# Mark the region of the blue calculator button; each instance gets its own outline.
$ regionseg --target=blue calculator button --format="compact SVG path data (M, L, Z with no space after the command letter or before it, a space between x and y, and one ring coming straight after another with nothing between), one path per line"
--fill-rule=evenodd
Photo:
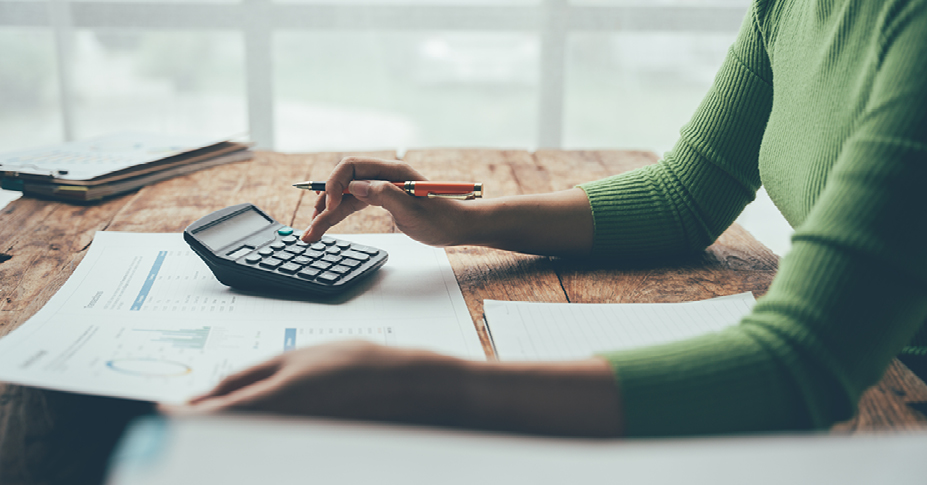
M293 234L294 230L290 227L285 226L280 228L277 231L279 235L284 236L288 236L292 234Z

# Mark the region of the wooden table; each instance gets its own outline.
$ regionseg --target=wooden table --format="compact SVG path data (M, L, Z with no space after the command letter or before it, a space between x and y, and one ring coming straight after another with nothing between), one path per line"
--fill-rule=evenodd
M305 180L323 180L345 153L283 154L262 151L254 160L215 168L176 178L98 205L82 206L25 198L16 201L0 213L0 337L29 319L57 291L82 259L96 231L179 232L200 216L235 203L253 202L279 220L298 228L307 226L315 196L307 191L287 189L289 183ZM558 302L671 302L702 299L746 291L764 295L777 269L778 257L735 224L699 257L662 267L603 267L580 261L523 255L476 247L446 249L487 354L491 354L482 325L482 299ZM133 417L152 410L150 404L48 391L0 384L0 483L94 482L102 475L106 457L126 422ZM409 151L403 158L431 178L484 181L487 197L552 191L631 169L656 161L653 153L630 151L527 151L434 149ZM834 428L846 432L927 427L927 418L909 404L927 402L927 386L896 360L880 383L864 394L857 417ZM389 215L379 208L368 208L332 228L334 233L398 232ZM366 155L395 159L394 152L375 152Z

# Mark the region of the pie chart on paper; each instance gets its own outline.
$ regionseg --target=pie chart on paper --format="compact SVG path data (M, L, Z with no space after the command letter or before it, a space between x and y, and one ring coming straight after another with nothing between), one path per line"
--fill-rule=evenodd
M157 359L131 358L125 358L111 360L106 363L107 367L117 372L125 374L143 377L177 377L187 375L192 373L192 368L185 364L173 361Z

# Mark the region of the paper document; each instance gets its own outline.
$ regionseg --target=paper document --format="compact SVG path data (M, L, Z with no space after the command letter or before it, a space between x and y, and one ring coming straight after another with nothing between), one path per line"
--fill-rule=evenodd
M752 309L755 301L751 292L695 302L650 304L593 304L517 302L484 300L484 314L497 357L501 360L566 360L586 358L597 352L628 349L670 342L720 330L735 324Z
M169 135L127 132L40 148L0 154L0 170L14 171L52 176L65 180L86 180L120 170L148 163L193 150L215 144L220 141L205 137Z
M927 447L927 430L908 430L904 433L775 435L643 440L557 438L333 420L297 419L226 415L182 419L144 418L131 424L112 457L107 485L199 485L205 483L228 485L315 483L434 485L508 485L519 484L546 485L616 483L659 485L870 485L874 484L923 485L927 474L924 452ZM258 442L261 448L259 458L253 449Z
M182 239L182 234L151 234L98 232L85 258L58 293L34 317L0 341L0 381L86 393L176 403L211 388L226 375L291 349L337 340L362 339L388 345L422 348L465 358L485 359L482 347L445 252L413 241L401 234L347 235L345 239L387 250L390 258L386 265L338 300L323 302L277 298L236 291L219 283L205 264Z

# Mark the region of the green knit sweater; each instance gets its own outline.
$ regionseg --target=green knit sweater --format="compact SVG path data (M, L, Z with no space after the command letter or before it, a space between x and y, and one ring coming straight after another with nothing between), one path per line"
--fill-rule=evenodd
M738 36L705 99L681 133L679 141L660 163L626 174L582 185L590 201L595 223L594 253L625 258L648 257L701 251L730 225L762 184L796 233L769 292L740 324L725 331L672 344L605 355L612 364L623 396L627 430L630 435L717 433L826 427L852 416L861 393L879 380L893 357L909 343L924 345L927 340L915 335L927 317L927 152L927 1L855 0L756 0L751 7Z

